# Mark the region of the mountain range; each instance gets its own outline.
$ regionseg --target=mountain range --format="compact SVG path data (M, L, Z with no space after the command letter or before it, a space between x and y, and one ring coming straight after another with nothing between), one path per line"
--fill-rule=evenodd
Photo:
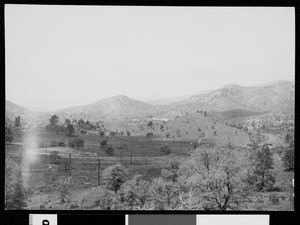
M21 121L28 123L28 122L41 124L45 124L45 122L49 120L50 114L43 112L30 110L24 107L13 103L7 100L6 99L5 110L5 120L6 122L11 123L19 116L21 117Z
M181 108L190 111L196 110L200 108L207 111L225 111L237 109L247 110L259 112L294 112L295 96L295 86L292 82L286 81L281 81L265 86L242 86L234 84L229 84L208 93L196 95L189 98L183 101L172 104L172 108L176 109Z
M283 112L294 113L295 97L295 83L288 81L280 81L271 84L260 86L242 86L234 84L226 85L218 89L199 93L190 96L186 96L182 99L172 100L164 104L151 104L135 100L124 95L120 95L108 98L98 100L97 102L90 104L65 108L54 113L58 115L62 118L77 119L82 118L86 120L95 121L106 119L108 120L157 117L174 117L181 113L190 112L194 112L198 110L204 110L208 112L222 112L232 110L247 110L255 112ZM32 111L8 101L6 101L6 117L11 119L19 116L32 120L49 118L50 114Z

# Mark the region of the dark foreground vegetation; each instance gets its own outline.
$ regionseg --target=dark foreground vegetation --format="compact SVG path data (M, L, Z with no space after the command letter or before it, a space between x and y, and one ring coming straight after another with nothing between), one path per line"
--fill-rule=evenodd
M16 120L15 128L6 126L5 132L6 152L5 191L5 205L7 209L63 209L124 210L273 210L290 211L294 209L293 187L292 183L294 166L294 137L292 133L286 136L284 145L274 148L270 144L266 144L259 133L251 138L252 143L247 146L238 145L229 138L222 146L209 143L190 142L186 145L182 145L182 141L158 141L154 135L149 135L140 139L129 134L119 137L111 131L109 137L101 131L93 135L92 130L88 135L80 130L70 126L70 121L66 120L64 126L57 126L58 117L52 116L47 130L32 133L18 130L20 120ZM41 143L36 143L36 150L45 154L37 154L35 160L31 159L20 150L27 147L22 145L26 140L41 141ZM137 152L144 157L129 158L129 153ZM77 157L72 158L67 154L60 153L70 151ZM25 136L36 137L36 140L31 139ZM123 159L125 152L128 157ZM97 144L93 145L95 139Z
M151 161L147 163L137 164L107 162L101 166L100 181L97 186L97 163L92 164L90 160L79 160L72 162L72 168L66 166L67 159L54 159L51 155L43 157L39 164L26 168L33 174L26 178L31 182L26 190L24 186L24 176L22 179L22 167L21 158L16 156L6 156L6 209L84 209L107 210L284 210L293 210L293 200L292 171L284 171L282 160L278 161L279 155L265 145L252 149L238 148L232 145L211 148L203 146L194 150L189 157L180 157L173 154L163 157L158 161ZM58 169L48 171L48 177L44 181L34 174L49 165Z

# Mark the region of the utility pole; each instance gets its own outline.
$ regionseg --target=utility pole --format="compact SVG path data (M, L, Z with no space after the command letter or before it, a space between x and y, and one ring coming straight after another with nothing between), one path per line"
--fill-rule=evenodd
M181 134L181 150L182 148L182 132ZM184 127L181 127L181 131L183 128Z
M100 164L100 159L98 159L98 186L100 186L100 169L101 171Z
M132 153L130 156L130 162L132 165Z
M72 169L71 160L71 152L69 155L69 167L70 173L72 173Z

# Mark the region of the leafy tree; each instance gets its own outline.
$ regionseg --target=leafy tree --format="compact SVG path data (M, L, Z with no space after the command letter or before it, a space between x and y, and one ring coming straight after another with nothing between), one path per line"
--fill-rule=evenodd
M93 128L93 124L91 124L88 120L84 123L83 127L86 129L91 130Z
M99 206L101 210L112 210L116 209L116 196L114 192L110 190L101 188L100 188L96 190L96 193L92 193L92 198L94 199L96 206ZM96 195L96 200L95 198Z
M289 143L291 138L292 138L292 135L289 133L287 133L284 139L286 143Z
M107 140L101 140L100 143L100 148L106 149L105 148L107 145Z
M87 134L87 130L80 130L80 133L83 134Z
M105 132L100 130L99 133L100 137L103 138L105 134Z
M248 165L244 155L246 153L239 151L235 151L225 148L202 148L200 149L196 149L189 158L180 165L178 173L179 175L178 181L185 190L191 190L194 194L195 198L199 199L200 203L197 209L217 210L238 209L245 200L245 195L247 186L243 179L247 172Z
M262 132L257 132L256 136L255 134L256 141L259 145L260 144L263 142L263 137L261 133Z
M149 193L151 197L151 201L152 201L154 205L156 210L173 209L179 204L179 200L178 196L180 192L180 188L179 184L171 181L166 181L162 178L160 177L154 179L149 189Z
M286 169L290 170L294 169L294 157L295 155L294 148L286 148L284 151L282 159L284 166Z
M131 134L129 131L126 131L127 136L129 137Z
M153 128L154 123L151 121L147 124L148 127Z
M72 180L71 177L66 177L68 178L63 178L59 180L60 190L60 199L61 203L65 203L70 201L70 195L69 188L70 190Z
M59 119L60 118L56 115L54 115L50 118L49 122L50 120L50 125L58 125Z
M56 126L56 130L54 131L59 132L65 133L63 132L65 132L65 128L64 125L60 125L62 126Z
M196 142L194 142L193 145L193 149L196 149L198 147L198 143Z
M273 170L273 160L272 156L273 154L270 150L268 146L269 145L263 145L263 146L256 149L253 149L253 153L250 157L250 161L252 162L253 168L249 171L248 178L248 183L253 186L259 191L261 191L265 189L268 190L272 189L275 182L275 177L272 170Z
M152 132L148 132L146 135L147 138L152 138L154 136Z
M105 153L110 156L113 156L114 154L114 148L110 145L105 148Z
M79 127L83 128L85 123L83 119L81 118L78 122Z
M83 139L75 138L76 139L69 140L68 144L70 148L79 149L77 150L82 150L84 147L84 141Z
M65 119L65 124L67 125L71 124L71 123L70 119Z
M73 125L69 123L66 128L66 135L68 136L72 136L75 132Z
M179 158L176 157L176 155L170 155L170 158L166 161L164 165L164 169L161 172L162 177L166 180L168 181L177 182L178 174L178 173L180 162Z
M290 133L287 133L285 137L285 142L288 146L290 148L294 148L294 134Z
M103 172L103 177L106 188L117 193L120 188L124 182L125 182L128 175L128 171L126 168L119 164L115 164L106 168Z
M23 184L22 174L21 167L18 163L16 163L14 159L10 157L6 157L5 162L5 208L8 210L20 210L25 209L27 205L26 202L26 190Z
M58 125L59 121L59 117L57 115L53 115L49 120L50 124L46 126L46 129L50 131L55 131L56 133L60 132L64 132L64 128L65 127L61 126Z
M6 126L5 127L5 143L11 143L13 139L13 137L12 132L10 127Z
M166 138L170 138L171 134L170 136L170 133L166 133L165 137L166 135Z
M140 208L144 206L146 202L147 198L147 194L149 186L149 182L145 180L143 180L141 175L137 174L132 178L132 179L125 182L121 187L119 193L120 202L130 209Z
M286 138L285 136L285 141L287 145L287 146L284 151L282 158L283 163L285 168L290 170L293 169L294 169L294 158L295 154L294 149L294 135L292 134L287 133Z
M168 155L172 152L171 151L170 147L165 145L166 146L161 146L160 149L160 154L164 155Z
M110 132L110 136L115 137L116 136L116 132L112 131Z
M19 115L16 119L15 117L15 127L16 127L20 128L21 126L21 119Z

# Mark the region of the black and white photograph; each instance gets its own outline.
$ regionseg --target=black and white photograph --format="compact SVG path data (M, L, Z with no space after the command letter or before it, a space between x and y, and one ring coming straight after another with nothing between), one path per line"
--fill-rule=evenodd
M163 210L200 211L294 211L294 142L295 98L295 7L201 7L155 6L47 5L6 4L4 10L5 30L5 209L10 210L98 210L159 211ZM268 219L260 224L268 224Z

